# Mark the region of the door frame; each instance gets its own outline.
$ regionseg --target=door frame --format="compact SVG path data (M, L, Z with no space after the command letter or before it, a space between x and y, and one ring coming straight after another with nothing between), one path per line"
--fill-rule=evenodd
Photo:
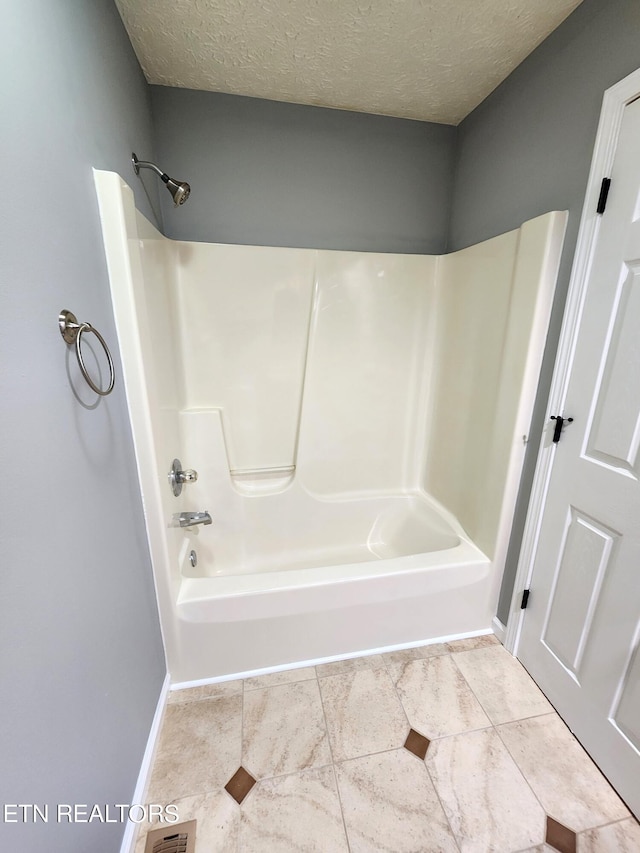
M539 537L557 445L551 443L550 417L552 413L563 413L578 332L602 216L596 212L603 178L611 174L625 107L640 96L640 68L605 91L602 106L576 246L555 366L549 395L545 428L542 435L530 497L504 641L506 649L517 656L525 612L520 607L523 591L530 587Z

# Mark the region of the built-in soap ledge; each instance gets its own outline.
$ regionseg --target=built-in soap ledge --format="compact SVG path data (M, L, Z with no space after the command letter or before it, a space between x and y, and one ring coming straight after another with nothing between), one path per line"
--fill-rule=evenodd
M238 468L230 469L230 474L234 487L242 494L251 495L274 494L282 491L290 485L294 478L296 468L295 464L287 466L281 466L257 468Z

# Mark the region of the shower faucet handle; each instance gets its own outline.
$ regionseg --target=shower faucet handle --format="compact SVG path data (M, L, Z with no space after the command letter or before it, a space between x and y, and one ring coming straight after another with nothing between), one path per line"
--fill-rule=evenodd
M183 485L185 485L196 482L198 478L198 472L192 469L182 469L182 464L178 458L173 460L171 469L168 475L169 483L173 493L177 498L181 493Z

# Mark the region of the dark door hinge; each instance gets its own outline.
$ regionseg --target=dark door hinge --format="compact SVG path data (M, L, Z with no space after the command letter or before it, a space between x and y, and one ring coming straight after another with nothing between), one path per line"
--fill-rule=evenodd
M525 589L523 592L522 596L521 605L521 609L526 609L528 602L530 591L529 589Z
M605 210L610 187L611 185L611 178L603 178L599 197L597 205L597 214L603 214Z

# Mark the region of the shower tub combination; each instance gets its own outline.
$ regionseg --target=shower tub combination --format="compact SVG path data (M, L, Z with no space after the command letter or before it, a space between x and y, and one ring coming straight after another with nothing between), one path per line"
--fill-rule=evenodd
M181 684L484 632L490 629L504 564L567 216L554 211L482 244L445 256L383 254L180 242L166 239L135 209L132 192L117 174L95 172L119 341L164 638L172 681ZM176 496L166 477L175 458L197 472ZM180 527L180 514L208 511L213 523Z

